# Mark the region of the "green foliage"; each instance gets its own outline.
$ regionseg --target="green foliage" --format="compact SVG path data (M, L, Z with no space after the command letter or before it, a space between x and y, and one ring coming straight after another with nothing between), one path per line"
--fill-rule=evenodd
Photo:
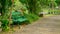
M57 9L53 10L51 8L51 11L50 9L48 13L51 14L55 13L53 14L55 15L60 15L60 10L55 10Z
M12 1L10 0L0 0L0 3L2 7L0 9L2 15L1 18L2 26L2 30L5 31L9 30L9 20L8 22L9 14L9 7L11 7L12 3Z
M0 16L0 21L2 17L3 16Z
M52 5L53 3L55 8L57 5L56 1L55 3L56 0L39 0L41 7L45 8L44 7L45 5L45 7L49 6L47 7L52 7Z
M20 0L21 3L27 6L25 7L28 9L29 13L33 13L37 15L41 10L41 8L40 1L38 0Z
M28 21L24 15L21 14L23 13L16 11L18 12L14 11L14 13L12 10L12 19L13 23L17 24L21 24Z
M60 5L60 0L56 0L55 2L59 5Z
M2 23L1 28L2 26L2 31L8 31L9 30L9 26L7 25L9 25L9 21L6 19L2 19L4 20L1 20Z
M51 7L52 8L52 6L56 7L58 3L59 5L60 1L59 0L52 0L52 1L51 0L14 0L14 4L13 4L14 6L13 7L15 10L25 10L23 12L25 12L24 17L26 17L31 24L32 21L36 21L37 19L39 19L38 14L40 12L42 11L42 8L44 8L48 6L48 7ZM0 19L2 19L1 21L2 21L2 30L5 30L6 31L6 30L9 30L9 21L8 22L9 14L10 14L9 8L12 6L12 1L11 0L0 0L0 6L1 8L0 8L0 13L2 13L2 16L0 17ZM17 17L17 19L22 20L22 19L20 19L21 17L20 16L14 16L14 18ZM57 14L57 13L60 14L60 12L59 11L55 11L55 14ZM52 10L50 10L52 14L53 12ZM54 5L51 5L54 4ZM56 13L56 12L58 12ZM45 11L45 10L44 10ZM29 13L28 12L29 12ZM9 14L8 13L9 13ZM16 14L16 13L15 14ZM23 18L23 17L22 17Z
M31 13L29 14L25 14L25 18L26 16L27 18L28 19L30 23L37 20L39 17L36 15Z
M56 15L60 15L60 10L55 10L54 13Z
M41 10L40 4L39 0L20 0L21 3L26 5L27 8L29 12L29 14L25 14L25 15L30 22L37 20L39 17L37 15Z
M4 15L9 11L7 11L8 9L12 4L11 0L0 0L0 3L2 7L0 9L2 10L0 10L3 16ZM4 3L3 4L3 2L4 2Z
M27 0L19 0L21 3L26 4L27 2Z
M12 7L16 10L19 10L24 9L22 10L27 10L26 6L22 4L19 0L15 0L14 3L15 1L14 5L16 6Z

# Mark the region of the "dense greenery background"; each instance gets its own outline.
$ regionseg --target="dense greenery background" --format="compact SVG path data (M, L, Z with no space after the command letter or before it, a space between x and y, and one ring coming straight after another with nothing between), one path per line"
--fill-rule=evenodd
M60 10L58 10L56 8L57 7L59 6L60 0L0 0L0 15L1 13L0 18L0 20L2 23L1 27L2 25L2 30L9 30L10 24L11 15L11 11L13 11L13 9L18 10L23 9L24 10L24 14L30 22L34 21L38 19L39 19L39 13L43 11L44 11L50 14L60 14L60 11L59 13ZM57 10L53 10L55 9ZM47 9L47 10L46 11L46 9ZM12 21L11 20L11 22L12 22Z

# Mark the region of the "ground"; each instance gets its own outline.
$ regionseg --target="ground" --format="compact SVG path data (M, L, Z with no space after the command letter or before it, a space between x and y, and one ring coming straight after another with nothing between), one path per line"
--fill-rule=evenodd
M60 16L56 15L58 16L56 16L44 17L33 23L25 26L23 28L19 29L17 31L10 33L12 32L8 33L3 33L6 34L60 34Z

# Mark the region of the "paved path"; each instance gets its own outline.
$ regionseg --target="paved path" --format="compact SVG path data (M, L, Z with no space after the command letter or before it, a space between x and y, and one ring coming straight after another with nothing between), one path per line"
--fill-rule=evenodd
M60 34L60 16L52 16L50 17L45 17L32 24L26 26L21 30L16 31L13 33L10 34Z

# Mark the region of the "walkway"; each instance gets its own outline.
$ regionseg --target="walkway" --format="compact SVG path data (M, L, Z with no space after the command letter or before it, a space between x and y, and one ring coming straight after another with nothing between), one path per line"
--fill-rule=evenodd
M60 16L52 16L50 17L45 17L32 24L26 26L21 30L16 31L13 33L10 34L60 34Z

